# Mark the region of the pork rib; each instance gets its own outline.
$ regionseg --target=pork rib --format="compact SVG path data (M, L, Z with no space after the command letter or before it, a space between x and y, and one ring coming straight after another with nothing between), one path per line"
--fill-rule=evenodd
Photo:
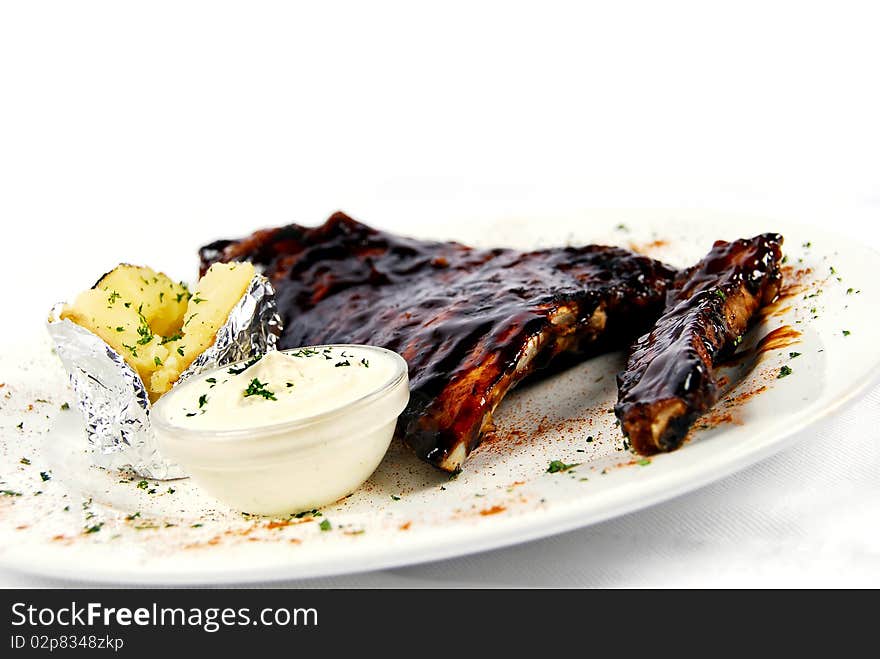
M782 235L767 233L750 239L731 242L717 241L707 256L695 266L679 274L668 293L665 311L651 331L638 339L632 348L625 370L618 377L619 396L615 410L624 433L638 453L649 454L677 448L695 419L717 401L720 389L712 371L719 358L732 348L745 331L756 310L777 297L781 283L780 267Z
M201 249L203 271L214 261L249 260L259 265L274 284L285 328L278 345L282 348L333 343L369 343L400 352L410 367L411 401L398 422L398 434L423 459L447 471L456 471L490 425L492 413L507 391L530 372L545 366L561 353L580 355L626 345L658 316L675 271L654 260L612 246L570 247L523 252L506 249L474 249L458 243L421 241L377 231L338 212L316 229L295 225L260 231L241 240L220 240Z

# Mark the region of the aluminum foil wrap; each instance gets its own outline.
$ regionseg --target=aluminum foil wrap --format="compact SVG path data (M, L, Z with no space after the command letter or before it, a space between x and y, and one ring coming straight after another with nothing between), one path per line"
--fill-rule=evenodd
M77 398L77 406L84 419L94 464L108 469L131 469L142 477L160 480L180 478L188 476L180 466L164 458L159 452L156 439L149 418L151 406L145 386L137 372L125 362L123 357L92 332L68 320L59 319L64 304L54 306L49 316L48 329L60 358L69 376ZM214 344L201 354L180 377L178 382L206 370L247 359L274 350L282 328L271 283L264 276L257 274L218 332Z

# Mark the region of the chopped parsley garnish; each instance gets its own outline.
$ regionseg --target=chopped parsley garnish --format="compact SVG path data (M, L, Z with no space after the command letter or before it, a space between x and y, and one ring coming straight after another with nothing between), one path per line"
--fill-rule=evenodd
M641 466L646 466L651 464L651 459L647 458L643 458L636 463Z
M369 362L366 358L362 358L360 362L363 366L369 368Z
M176 295L176 302L179 303L182 301L183 297L187 296L186 295L186 293L179 293L177 294Z
M186 417L192 417L197 415L197 413L195 412L190 412L185 414Z
M351 365L347 358L344 361L338 362L333 366L337 367L346 367Z
M51 480L51 476L50 473L46 472L40 472L40 476L43 482L45 482Z
M582 463L577 463L567 464L562 461L558 460L550 461L547 471L549 473L554 473L567 471L577 466Z
M24 465L29 466L31 465L31 461L27 458L24 458L24 457L20 459L20 464Z
M784 378L792 373L792 369L787 365L783 365L780 369L779 374L778 372L777 379Z
M183 338L182 333L178 332L173 335L168 337L163 338L160 342L160 345L164 345L164 344L182 339Z
M325 519L323 520L322 520L319 526L321 531L327 531L331 530L332 526L329 520Z
M116 300L120 298L121 296L118 292L114 291L112 291L108 298L108 304L114 304Z
M127 515L125 519L128 521L132 521L137 518L141 516L141 512L135 512L135 513Z
M17 424L16 428L20 430L23 430L23 421L21 422L18 423L20 424Z
M124 344L122 344L124 348L130 351L133 357L137 357L138 356L137 352L137 348L136 346L132 346L122 343Z
M726 299L726 295L724 291L719 288L712 293L723 301L727 300Z
M848 336L852 333L848 330L842 330L843 337L844 336Z
M212 377L210 378L206 378L205 382L212 384L216 384L216 378Z
M246 369L255 364L262 358L262 355L258 355L253 358L245 363L240 367L232 367L228 369L228 373L232 375L237 375L245 371Z
M184 356L184 350L185 346L179 346L176 351L180 356Z
M147 480L142 480L137 483L137 488L146 490L149 486L149 484Z
M811 246L811 242L809 241L805 242L801 245L805 248L810 248Z
M199 408L201 408L205 406L208 400L207 395L208 394L204 394L200 396L198 400L198 404Z
M117 326L115 329L116 332L120 333L124 331L124 327L120 326Z
M254 378L243 393L244 397L259 396L267 400L277 400L275 393L265 388L269 383L262 383L256 378Z
M137 332L140 337L137 342L138 345L145 345L149 343L153 340L154 336L144 317L139 310L138 313L140 319L140 323L137 329Z
M125 302L124 305L125 308L130 308L131 306L131 302Z
M290 356L297 357L308 357L320 354L320 351L310 348L302 348L300 349L290 353L289 352Z
M797 352L789 352L789 357L793 359L801 355L801 353Z
M85 528L84 531L85 534L90 534L95 533L100 531L104 524L103 521L92 526Z
M176 490L172 488L169 487L167 491L167 494L174 494Z
M158 356L155 356L154 359L154 365L158 367L163 365L162 361L161 360Z
M628 232L629 231L628 227L625 224L621 223L615 227L616 230L624 232Z
M18 492L12 490L0 490L0 495L4 496L15 497L19 497L23 495L19 492Z
M291 388L295 386L293 382L286 382L286 386L287 388Z
M850 287L846 290L846 294L849 295L853 294L854 290L854 289Z
M397 501L401 500L401 497L393 495L391 495L391 499L395 501Z
M183 326L186 327L198 314L196 313L194 313L185 321Z
M60 407L61 411L65 411L70 409L70 406L68 402L64 402Z
M198 304L207 300L198 296L200 295L197 293L195 297L192 298L192 302L195 304Z
M159 298L160 302L163 302L164 300L164 292L160 292L159 294Z
M745 336L741 335L735 338L733 342L733 347L737 347L738 346L742 343L744 337Z

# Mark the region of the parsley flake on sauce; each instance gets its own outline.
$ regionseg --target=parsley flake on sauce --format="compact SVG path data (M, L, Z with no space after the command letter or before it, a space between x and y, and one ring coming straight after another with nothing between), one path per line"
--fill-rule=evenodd
M780 379L789 375L793 372L791 368L787 365L783 365L780 369L776 379Z
M243 393L243 397L259 396L267 400L277 400L274 393L266 388L268 383L259 382L258 378L254 378Z
M262 358L262 355L258 355L246 362L239 367L233 367L229 368L227 372L232 375L237 375L245 371L246 369L255 364Z

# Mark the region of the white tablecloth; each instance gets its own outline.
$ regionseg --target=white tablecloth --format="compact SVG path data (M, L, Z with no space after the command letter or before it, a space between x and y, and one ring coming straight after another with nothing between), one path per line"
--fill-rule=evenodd
M528 9L506 3L448 3L430 14L407 2L384 11L373 3L329 6L155 3L146 11L113 3L5 3L0 20L0 199L4 244L0 273L6 305L0 335L34 331L51 303L78 290L106 266L124 260L154 264L194 263L194 248L207 240L293 220L315 224L337 208L400 231L445 217L529 215L588 207L706 207L792 217L833 227L880 248L880 130L875 67L880 58L873 4L740 3L734 13L706 3L576 3ZM581 530L507 549L397 570L283 584L289 586L880 586L880 387L807 431L792 448L744 471L676 500ZM46 586L60 583L0 570L0 586Z

